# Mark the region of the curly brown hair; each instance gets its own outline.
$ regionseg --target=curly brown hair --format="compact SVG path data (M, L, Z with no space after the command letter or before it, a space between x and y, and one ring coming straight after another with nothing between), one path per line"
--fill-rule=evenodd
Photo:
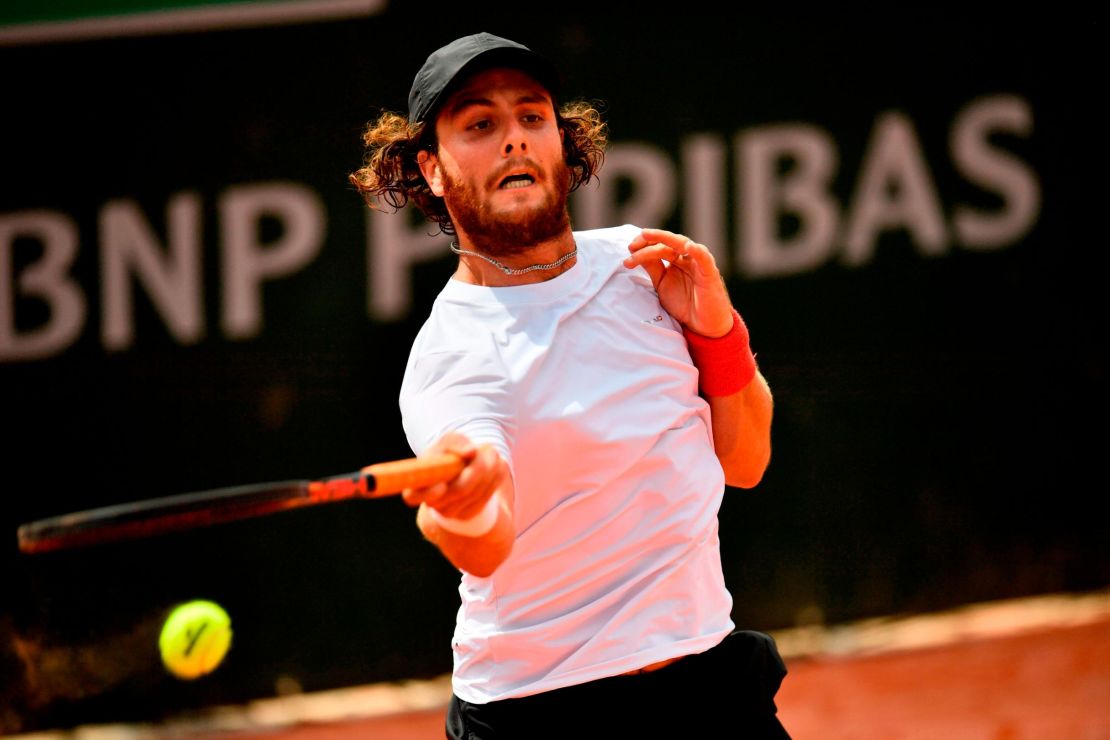
M383 112L379 118L368 125L362 137L365 148L363 166L349 175L348 179L371 208L382 210L382 202L399 211L411 199L428 219L438 224L442 233L454 236L455 230L443 199L432 193L417 164L418 153L422 150L434 150L437 146L433 126L409 122L405 116L391 112ZM603 163L608 134L607 127L595 105L584 101L573 101L562 105L556 113L557 126L565 133L563 140L564 159L570 171L570 191L574 190L596 177Z

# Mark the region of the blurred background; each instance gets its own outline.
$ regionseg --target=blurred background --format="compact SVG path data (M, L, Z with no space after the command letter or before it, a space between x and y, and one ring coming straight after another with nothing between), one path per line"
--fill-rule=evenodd
M325 476L408 454L396 400L409 345L456 260L417 213L371 213L346 181L361 162L361 130L383 110L405 111L411 79L430 51L460 35L486 30L524 43L562 66L567 96L597 101L610 124L612 145L601 179L571 199L576 229L629 223L675 229L713 247L776 399L773 463L758 489L728 492L720 516L725 570L738 626L764 630L942 609L977 601L1105 588L1110 582L1106 519L1097 484L1107 406L1100 235L1093 185L1103 173L1103 145L1092 124L1096 21L948 11L755 13L698 3L651 12L615 4L529 7L358 0L219 2L192 0L76 0L46 4L10 1L0 11L3 135L0 139L0 411L2 423L0 645L0 732L56 728L91 722L145 720L215 703L448 673L458 574L417 534L412 513L397 500L337 504L159 538L31 557L16 551L17 524L68 511L224 485ZM236 637L224 666L203 681L183 685L158 664L157 629L174 603L213 598L231 613Z

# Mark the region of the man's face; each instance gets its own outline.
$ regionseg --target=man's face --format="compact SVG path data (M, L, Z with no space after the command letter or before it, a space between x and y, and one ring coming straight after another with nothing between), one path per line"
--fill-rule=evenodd
M446 101L436 120L438 151L422 160L421 169L433 192L443 198L457 230L483 252L507 256L554 238L570 227L566 206L570 177L562 149L562 135L557 125L551 97L545 88L525 73L513 69L497 68L477 73Z

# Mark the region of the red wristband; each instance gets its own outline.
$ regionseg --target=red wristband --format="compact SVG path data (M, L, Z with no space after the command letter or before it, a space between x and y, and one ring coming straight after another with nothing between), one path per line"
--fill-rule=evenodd
M704 394L712 396L727 396L738 392L748 385L755 376L756 368L755 358L749 346L749 334L745 324L737 311L733 309L733 325L728 334L718 338L709 338L684 328L684 332L692 359L699 372L699 387Z

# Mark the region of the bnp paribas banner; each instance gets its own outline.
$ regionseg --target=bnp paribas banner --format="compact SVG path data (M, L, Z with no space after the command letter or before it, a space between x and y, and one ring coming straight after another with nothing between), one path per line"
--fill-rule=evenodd
M28 645L108 644L172 601L207 594L238 610L244 629L219 697L270 690L281 674L309 687L449 670L456 575L418 535L410 512L396 499L320 508L41 559L16 553L16 524L52 514L224 485L327 475L408 454L396 399L409 345L455 262L447 240L410 209L393 215L366 208L347 179L361 163L361 132L381 110L404 111L413 75L431 50L462 34L487 31L518 40L556 61L566 77L564 96L595 100L609 124L611 144L600 179L572 195L571 212L576 229L631 223L682 232L713 248L775 396L774 460L757 490L729 492L721 512L721 540L736 622L766 628L946 606L973 600L1105 585L1110 574L1103 534L1084 485L1100 439L1083 430L1106 415L1106 355L1098 316L1100 228L1093 197L1102 135L1087 124L1096 86L1089 24L959 12L753 13L728 4L543 6L335 0L272 2L7 3L0 12L0 417L3 427L0 520L11 587L4 592L6 623Z

